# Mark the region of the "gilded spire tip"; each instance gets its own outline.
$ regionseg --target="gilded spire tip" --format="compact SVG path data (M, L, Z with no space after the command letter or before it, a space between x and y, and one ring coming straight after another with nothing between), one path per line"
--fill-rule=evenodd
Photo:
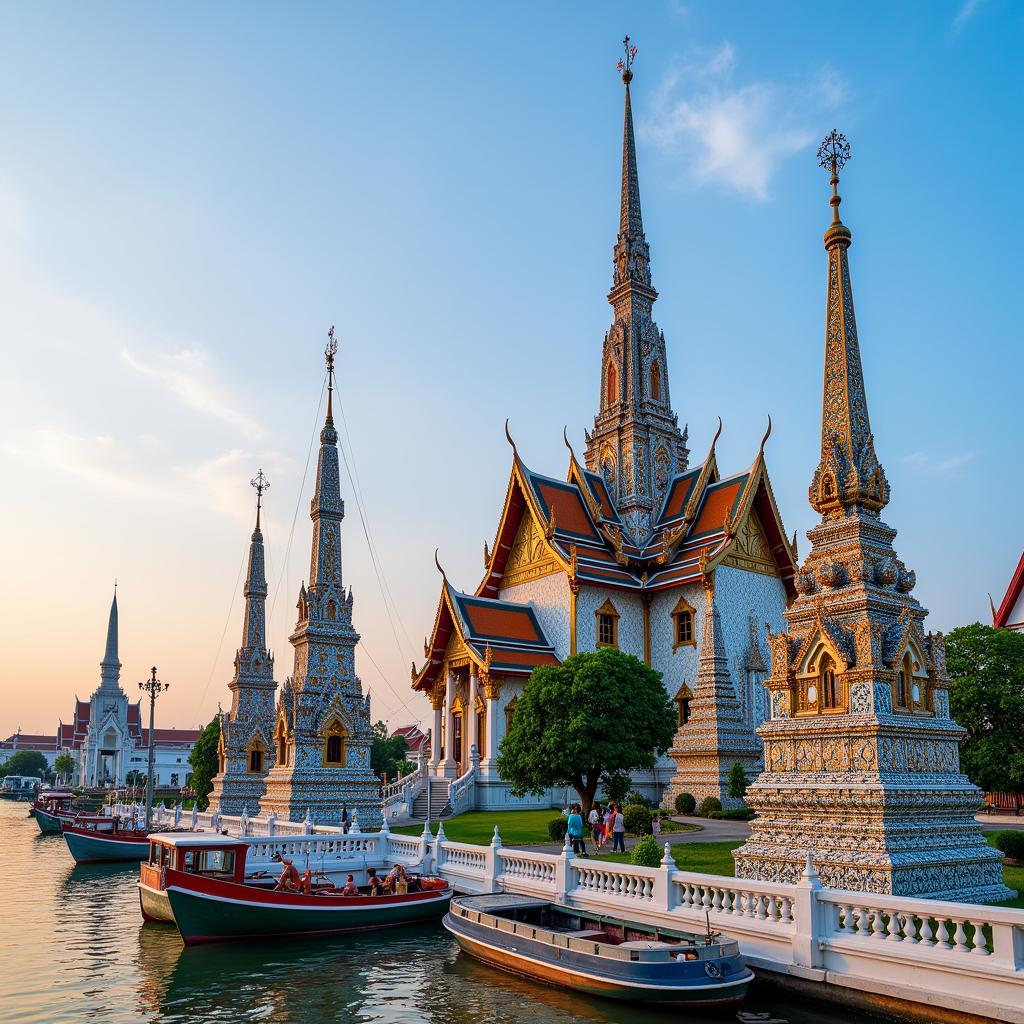
M839 208L841 198L838 193L839 173L851 157L851 147L845 136L834 129L822 141L817 154L819 166L829 171L831 175L830 182L833 192L829 202L833 209L832 225L840 225Z
M633 74L631 69L638 51L636 45L631 45L630 38L627 34L623 41L624 57L619 60L617 65L617 69L627 87L632 79Z
M335 333L335 328L332 324L327 333L328 341L324 351L328 372L328 399L325 425L333 427L332 401L333 385L334 359L338 349L338 343Z
M252 487L257 490L257 502L256 529L260 529L260 518L262 498L263 493L269 489L270 484L261 467L256 476L250 482Z

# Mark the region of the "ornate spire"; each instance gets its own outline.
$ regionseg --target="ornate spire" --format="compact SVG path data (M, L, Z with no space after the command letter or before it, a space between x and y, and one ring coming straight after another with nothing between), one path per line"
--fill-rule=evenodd
M119 689L119 680L121 665L118 654L118 612L116 588L115 582L114 592L109 614L104 657L101 663L101 687L107 689Z
M640 285L652 290L649 263L649 248L644 235L638 177L635 142L630 92L630 83L633 77L632 67L637 51L627 35L623 41L625 56L618 65L625 86L620 213L620 227L614 251L613 292L627 282Z
M251 537L247 574L244 588L245 606L242 645L242 652L266 651L265 604L268 591L265 575L265 565L263 539L260 524L260 513L263 493L270 487L269 482L261 468L251 484L257 491L256 525Z
M847 254L853 235L839 217L840 197L838 193L839 173L850 158L850 147L845 137L833 130L824 140L818 152L819 164L831 173L833 220L823 238L828 257L828 287L822 415L821 458L809 490L810 504L822 515L836 514L855 506L876 515L889 501L889 486L875 453L868 413Z

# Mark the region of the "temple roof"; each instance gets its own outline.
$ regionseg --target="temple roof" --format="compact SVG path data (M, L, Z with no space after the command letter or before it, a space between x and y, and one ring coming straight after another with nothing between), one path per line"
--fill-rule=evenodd
M1024 552L1021 557L1002 601L997 609L993 608L993 625L998 628L1024 628L1024 621L1015 621L1014 610L1024 590Z

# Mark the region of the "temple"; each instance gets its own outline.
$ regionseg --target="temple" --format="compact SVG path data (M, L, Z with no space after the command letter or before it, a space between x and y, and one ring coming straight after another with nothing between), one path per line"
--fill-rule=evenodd
M274 659L266 645L265 605L267 594L263 538L260 523L262 497L269 484L261 469L252 483L257 492L256 522L251 536L244 594L245 604L241 646L236 652L233 677L229 685L232 698L230 710L220 715L220 735L218 743L218 773L214 779L210 801L225 814L241 814L244 810L255 811L265 791L265 775L275 762L274 731L276 682L274 678Z
M1024 554L1022 554L998 609L990 599L994 627L1020 631L1024 631Z
M343 587L341 524L345 513L340 491L337 437L332 411L334 359L337 349L332 326L326 353L328 372L328 396L325 423L321 431L315 491L311 502L312 538L309 583L300 587L297 624L289 639L295 650L293 673L282 685L275 713L276 764L267 773L265 794L260 802L260 814L299 821L307 812L316 824L339 825L343 803L363 827L380 825L379 781L369 765L372 736L369 695L363 696L361 682L355 673L354 650L359 638L352 624L353 596Z
M599 368L599 409L580 462L565 434L568 464L564 480L537 472L525 462L505 425L512 456L508 484L493 543L483 545L483 575L475 589L460 590L444 573L433 627L424 645L424 664L412 667L412 687L430 696L433 710L429 769L433 788L452 786L469 797L460 807L550 806L555 793L516 799L497 773L496 756L527 678L536 666L555 664L574 653L614 645L658 669L679 710L679 734L652 772L636 773L633 784L655 800L686 786L698 799L712 794L727 801L724 778L735 759L756 771L762 750L754 730L768 713L763 691L765 668L761 645L765 629L781 630L787 601L795 594L796 551L787 539L770 484L762 444L747 469L722 476L714 450L722 424L703 461L691 467L686 437L671 406L665 337L651 318L657 294L651 283L650 255L643 229L630 92L633 54L627 43L619 230L613 253L612 324L602 343ZM698 686L701 645L713 639L715 686Z
M764 742L764 770L747 792L747 802L757 813L749 840L734 852L737 878L796 883L810 853L823 885L839 889L977 902L1004 900L1012 895L1002 882L1002 855L988 846L974 816L983 801L980 792L959 770L958 744L965 731L951 720L943 635L924 631L926 611L911 594L917 579L893 551L896 532L879 519L891 492L876 454L870 425L848 262L852 234L839 217L838 174L850 156L847 140L833 131L819 150L820 164L831 172L833 220L824 237L828 268L821 451L808 499L822 521L807 534L812 547L796 578L797 596L785 616L788 628L771 636L770 717L758 730Z

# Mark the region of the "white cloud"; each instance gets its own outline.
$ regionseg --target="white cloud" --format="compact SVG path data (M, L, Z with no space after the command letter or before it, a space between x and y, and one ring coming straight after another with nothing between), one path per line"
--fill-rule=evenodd
M845 99L846 87L837 72L827 67L802 81L788 84L767 80L737 85L732 80L738 64L736 50L727 40L713 53L693 62L678 63L667 73L656 92L652 116L640 125L641 135L667 154L680 159L691 177L701 184L716 183L759 201L768 200L771 179L782 162L794 154L810 147L822 133L822 117Z
M958 33L978 12L983 5L984 0L964 0L952 24L952 29L954 33Z
M161 352L154 355L151 362L147 362L127 349L122 350L122 357L131 368L142 374L154 377L172 394L189 407L231 425L248 439L260 439L265 433L263 427L245 413L233 406L214 376L214 366L207 352L199 347L171 352Z
M903 457L902 462L931 475L944 476L952 475L975 458L975 452L950 453L943 455L934 455L928 452L917 451Z

